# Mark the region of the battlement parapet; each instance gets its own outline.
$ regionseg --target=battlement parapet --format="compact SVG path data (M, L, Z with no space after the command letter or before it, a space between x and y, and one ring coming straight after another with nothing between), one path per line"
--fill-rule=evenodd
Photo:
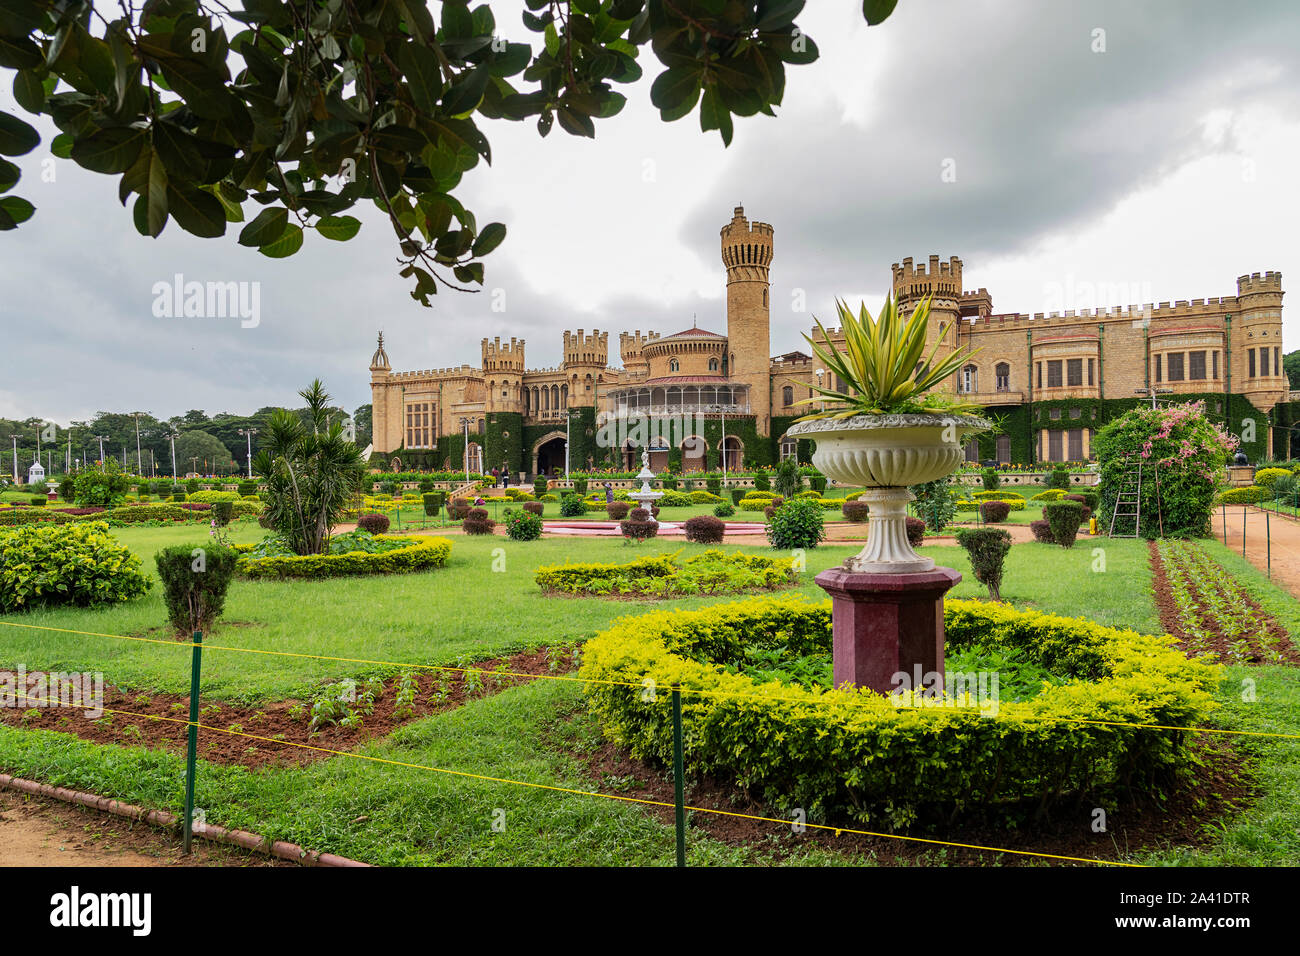
M1277 271L1267 271L1262 274L1258 272L1238 277L1237 281L1238 295L1266 293L1281 293L1281 273Z

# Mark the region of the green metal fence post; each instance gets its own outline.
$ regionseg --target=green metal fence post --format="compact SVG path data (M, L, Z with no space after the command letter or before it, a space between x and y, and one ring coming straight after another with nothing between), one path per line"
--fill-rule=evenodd
M1267 570L1268 576L1271 580L1271 533L1269 521L1269 514L1266 510L1265 514L1266 520L1266 542L1267 564Z
M1227 546L1226 512L1226 504L1221 505L1221 510L1223 521L1223 538L1224 546Z
M1243 532L1242 551L1243 559L1246 555L1246 530L1247 510L1246 506L1243 506Z
M674 782L676 833L676 846L677 866L686 867L685 834L684 782L684 755L680 685L674 682L672 689L673 724L674 742Z
M192 831L195 795L196 770L201 663L202 631L197 631L193 633L192 663L186 771L186 784L183 841L183 851L187 856L191 851Z

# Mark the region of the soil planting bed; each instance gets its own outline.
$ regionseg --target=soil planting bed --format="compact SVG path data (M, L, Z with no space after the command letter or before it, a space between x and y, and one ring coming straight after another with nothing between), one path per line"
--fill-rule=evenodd
M572 657L565 648L553 671L549 650L544 647L472 664L478 676L470 681L463 671L412 669L419 686L412 715L394 715L398 678L387 679L371 713L363 716L359 729L324 724L313 735L308 729L311 701L285 700L247 706L200 700L198 757L214 763L257 767L265 765L303 765L331 755L291 745L296 743L336 751L348 751L369 740L386 736L399 726L530 681L531 677L496 674L496 670L522 675L564 674L572 670ZM65 732L99 743L162 748L183 753L187 740L188 696L130 691L104 686L104 716L94 721L78 710L60 707L0 710L0 724ZM300 704L309 716L292 717L289 711ZM136 716L106 711L124 711Z

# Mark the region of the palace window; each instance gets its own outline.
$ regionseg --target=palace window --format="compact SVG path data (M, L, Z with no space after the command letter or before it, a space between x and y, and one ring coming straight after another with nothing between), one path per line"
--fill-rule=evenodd
M996 457L999 463L1009 463L1011 459L1011 441L1009 436L1005 435L999 435L996 439Z
M1048 432L1048 453L1047 457L1049 461L1058 462L1064 460L1062 456L1062 432L1058 430L1053 430Z
M431 402L409 403L406 407L406 433L405 448L432 448L431 415Z
M1206 351L1194 351L1188 353L1188 378L1191 380L1202 380L1206 379Z
M710 371L717 371L719 368L719 364L718 359L712 357L709 361L708 367Z
M979 443L977 438L972 438L965 444L965 461L969 463L977 463L979 460Z
M1281 362L1280 351L1280 347L1274 347L1274 376L1281 376L1283 373L1283 368Z
M1220 377L1219 372L1219 351L1216 350L1212 352L1212 378L1216 380Z
M793 437L784 434L780 441L780 458L782 461L793 458L797 458L797 440Z
M1247 350L1248 360L1248 377L1252 378L1256 377L1256 358L1255 351L1253 348Z
M841 380L838 375L835 376L836 386L836 391L842 394L848 394L849 390L848 385Z
M967 365L962 369L961 376L961 391L968 393L972 393L978 391L977 382L977 368L973 365Z
M1010 387L1010 368L1008 363L998 363L995 367L995 383L997 391L1009 391Z
M1155 357L1155 380L1158 384L1163 381L1162 372L1162 356L1158 354Z
M1059 420L1061 417L1061 410L1059 407L1055 407L1049 410L1049 418L1052 420Z
M1063 386L1062 371L1062 361L1058 360L1052 360L1047 362L1047 386L1050 388L1057 388Z
M1177 352L1167 354L1167 362L1168 380L1172 382L1184 380L1184 353Z
M1080 461L1084 459L1083 446L1083 429L1071 429L1068 433L1068 460L1073 461Z
M1260 375L1266 378L1269 374L1269 350L1267 347L1259 348L1260 370Z
M1074 407L1069 409L1069 418L1076 420L1081 418L1082 414L1082 408Z
M792 386L785 386L782 391L783 403L786 407L793 405L794 400L793 393L794 391Z
M677 359L673 358L675 359L670 360L669 367L670 372L676 372L680 370L680 365Z
M1083 360L1079 358L1067 360L1067 365L1066 369L1067 377L1067 385L1074 387L1082 386L1083 382Z
M1094 373L1095 369L1095 359L1089 357L1087 365L1088 373L1087 383L1089 387L1094 386L1095 382L1095 377Z

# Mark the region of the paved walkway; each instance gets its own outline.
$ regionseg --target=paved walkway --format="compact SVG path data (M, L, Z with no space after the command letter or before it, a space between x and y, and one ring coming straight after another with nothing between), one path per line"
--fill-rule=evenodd
M1266 512L1256 507L1229 506L1215 512L1212 522L1212 532L1219 541L1238 553L1242 554L1244 534L1245 557L1259 570L1268 573L1271 559L1271 579L1300 599L1300 522L1286 516Z

